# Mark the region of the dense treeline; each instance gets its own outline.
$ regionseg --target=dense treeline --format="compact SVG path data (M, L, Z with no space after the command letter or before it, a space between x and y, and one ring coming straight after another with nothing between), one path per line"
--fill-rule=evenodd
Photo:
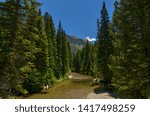
M97 19L97 42L93 45L87 43L85 47L75 55L74 62L75 71L96 76L104 83L106 88L110 88L117 93L120 97L125 98L150 98L150 19L150 4L149 0L144 0L140 1L136 0L122 0L120 1L115 1L115 10L113 16L112 22L109 21L108 13L104 2L101 12L101 16L100 19Z
M8 95L12 96L15 95L26 94L35 92L39 92L45 85L51 85L58 79L64 79L70 70L71 64L71 57L70 46L67 40L66 35L62 27L60 22L57 32L56 32L52 17L48 12L43 16L39 8L41 4L33 0L7 0L4 2L0 2L0 96L7 97Z
M96 68L96 64L95 66L96 62L96 54L95 50L96 52L96 47L87 41L86 44L81 51L79 51L74 55L73 60L73 68L72 70L76 72L85 74L90 75L96 76L95 75L96 71L97 73Z

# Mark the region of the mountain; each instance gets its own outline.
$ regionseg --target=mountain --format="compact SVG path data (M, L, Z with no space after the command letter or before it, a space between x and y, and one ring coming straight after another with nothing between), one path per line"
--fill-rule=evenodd
M86 41L84 41L84 40L73 35L67 35L67 38L70 43L70 44L75 45L80 45L78 46L82 45L81 46L85 45Z
M76 53L78 50L81 50L88 40L91 44L93 44L97 41L96 40L95 38L91 38L88 36L85 38L84 39L82 38L77 37L73 35L67 35L67 38L70 44L72 52Z
M80 51L86 43L87 42L83 39L77 37L73 35L67 35L67 38L70 44L72 52L76 53L79 49Z

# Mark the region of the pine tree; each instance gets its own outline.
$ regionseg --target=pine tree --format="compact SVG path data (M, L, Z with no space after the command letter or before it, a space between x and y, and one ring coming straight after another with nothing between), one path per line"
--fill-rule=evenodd
M61 75L62 76L64 77L68 73L70 68L69 67L69 61L70 63L69 58L69 49L71 48L67 48L71 46L68 46L68 42L67 39L66 34L63 29L61 25L61 22L59 22L59 24L56 37L57 43L57 48L58 52L57 63L58 69Z
M91 59L92 63L91 68L91 75L97 78L98 76L97 62L97 43L91 46Z
M141 97L146 98L150 97L150 84L149 86L150 80L150 19L149 21L150 13L150 2L148 0L144 0L139 2L136 0L132 1L129 1L129 4L131 4L131 12L133 16L134 22L135 23L136 21L136 26L135 30L136 38L137 39L136 44L138 41L139 48L137 48L140 54L137 54L137 60L139 61L137 65L141 67L137 67L140 77L141 75L142 81L140 82L141 86L137 89L141 92ZM140 38L140 42L139 40ZM139 49L140 47L140 51Z
M8 90L12 88L9 85L10 75L7 74L8 70L9 70L7 66L9 66L9 59L8 55L10 54L10 50L9 46L10 40L9 22L10 17L8 17L8 11L10 14L10 9L8 9L8 2L0 2L0 76L1 74L0 78L1 82L0 80L0 96L4 96L7 92L8 94ZM6 9L7 7L7 11L6 13Z
M96 41L97 39L96 43L97 43L100 37L100 22L98 18L97 19L97 34Z
M62 56L61 54L62 58L62 72L63 78L69 71L69 56L68 52L69 54L68 49L68 45L66 44L68 44L66 36L66 34L63 30L62 32L62 39L61 37L62 41L62 46L61 44L62 54L61 52Z
M98 28L99 32L97 32L98 36L97 34L98 43L97 41L98 47L97 54L97 58L98 64L97 62L97 67L99 74L99 76L106 85L106 86L111 83L111 71L110 71L108 66L109 62L109 59L111 51L111 41L109 35L109 18L108 13L104 2L103 5L101 12L101 15L100 24L98 24Z
M123 0L119 3L120 2L115 2L115 10L113 18L111 36L113 43L114 51L112 56L111 57L111 63L110 67L113 73L112 83L115 88L115 89L120 96L127 98L146 98L149 96L149 92L150 87L148 83L150 82L149 73L149 54L148 50L146 46L149 41L148 36L149 38L147 31L148 25L149 24L145 25L145 21L147 24L147 15L145 9L146 7L147 9L146 1L141 1L140 3L136 1Z
M20 10L22 10L23 7L21 5L20 0L16 1L8 0L3 4L2 12L4 12L3 16L1 17L3 22L0 27L2 26L3 29L2 32L1 42L5 44L1 44L2 46L1 45L2 60L0 60L4 63L1 63L1 71L2 82L4 82L1 87L3 92L9 93L10 96L12 93L12 88L16 88L14 87L19 83L22 76L18 73L20 73L20 69L18 69L22 66L19 62L21 58L18 57L20 56L18 50L19 44L21 43L20 39L21 40L23 36L20 34L21 30L23 30L18 27L23 25L21 22L20 17L22 16ZM4 58L6 60L3 62ZM5 47L5 51L4 49ZM20 75L20 77L18 76ZM12 18L13 17L15 18Z
M57 69L56 58L57 54L56 41L55 27L54 26L52 16L48 14L50 13L46 12L44 16L45 30L47 36L48 50L47 48L48 54L48 60L47 67L48 65L47 74L46 74L48 78L49 76L48 82L46 82L47 84L54 83L55 79L56 76L58 79L59 75L56 73Z
M61 78L59 77L62 76L62 51L61 47L62 43L62 38L61 40L62 36L62 34L63 28L62 30L61 22L59 22L59 23L56 36L57 48L58 51L56 52L58 52L57 57L57 63L56 61L57 65L57 68L58 66L57 71L57 76L58 74L57 78Z
M68 54L68 59L69 65L69 69L71 72L72 64L72 56L70 43L67 41Z
M34 56L36 56L35 63L36 67L41 73L45 73L47 71L48 65L48 45L47 38L44 27L44 20L42 16L41 17L41 12L39 9L39 15L36 22L37 22L37 25L36 26L38 30L38 38L39 38L36 42L36 47L40 49L39 50L37 54Z
M78 51L74 57L73 63L74 67L74 71L78 73L81 73L81 51Z
M50 34L53 46L53 50L54 62L57 62L55 61L57 58L57 52L56 39L56 31L53 21L52 16L50 16ZM54 65L55 65L55 64L54 63Z
M25 52L24 50L25 57L28 56L27 65L24 67L22 67L22 71L26 71L24 72L29 75L28 76L24 81L22 86L23 86L24 90L25 89L30 93L37 92L41 90L43 85L42 86L41 78L42 72L44 69L45 68L44 65L38 63L37 60L39 57L39 61L42 60L40 56L42 54L41 52L41 48L42 50L40 43L39 45L39 41L41 41L41 36L45 37L43 36L46 36L42 33L44 35L39 36L39 30L41 31L39 28L38 30L37 24L40 16L39 15L38 7L40 6L40 3L36 2L36 0L25 0L24 3L27 9L26 14L26 27L25 25L22 35L23 33L24 37L23 42L24 42L23 46L26 50ZM28 71L30 72L25 72Z
M83 49L83 56L82 63L82 67L81 68L83 69L81 69L83 73L88 74L90 75L91 73L92 64L91 51L91 46L89 42L90 41L87 41L85 47Z
M49 65L49 69L53 71L54 65L55 67L54 53L54 45L53 47L54 43L53 45L54 37L52 37L56 35L53 35L53 31L52 33L53 30L51 30L52 26L51 28L52 24L52 20L51 17L48 12L46 12L44 17L45 27L45 31L47 36L48 44L48 51Z
M3 27L3 37L4 46L2 47L1 47L4 54L2 55L5 60L5 65L1 65L1 70L2 80L5 79L5 91L7 95L11 95L15 92L21 92L22 90L22 84L24 80L24 79L28 78L31 73L32 73L32 69L34 68L34 55L37 51L35 43L36 35L36 28L31 28L33 25L32 21L29 19L36 17L36 8L38 7L38 3L33 0L32 1L28 0L24 1L25 0L18 0L14 1L10 0L7 0L3 5L4 9L1 9L6 13L4 13L2 18L5 19ZM4 49L7 51L3 51L3 47L7 49ZM31 10L31 6L32 4L32 8Z

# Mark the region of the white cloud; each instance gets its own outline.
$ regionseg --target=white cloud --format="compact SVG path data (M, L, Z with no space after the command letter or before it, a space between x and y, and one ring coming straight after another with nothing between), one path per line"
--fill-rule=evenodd
M88 36L85 38L83 39L85 39L91 42L93 42L97 40L95 38L91 38Z

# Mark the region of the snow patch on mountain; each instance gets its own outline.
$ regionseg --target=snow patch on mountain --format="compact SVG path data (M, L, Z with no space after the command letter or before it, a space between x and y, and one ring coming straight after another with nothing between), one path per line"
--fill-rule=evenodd
M89 41L90 42L95 42L97 40L95 38L91 38L88 36L85 38L84 39Z

